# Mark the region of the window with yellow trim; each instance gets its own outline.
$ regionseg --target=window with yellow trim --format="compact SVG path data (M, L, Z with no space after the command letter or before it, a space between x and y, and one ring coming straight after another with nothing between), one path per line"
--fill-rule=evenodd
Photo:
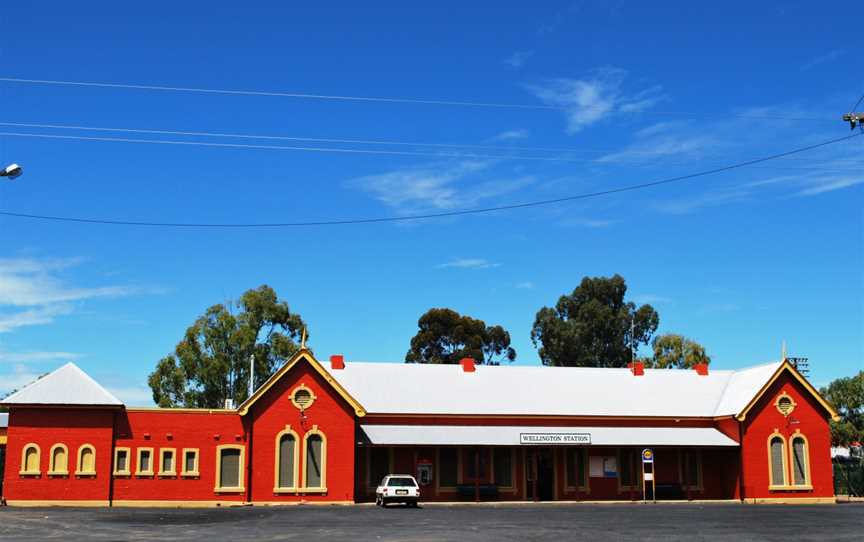
M130 465L130 448L124 447L115 448L114 459L114 474L120 476L127 476L131 474Z
M768 440L768 452L770 483L770 487L779 488L784 488L787 486L786 439L778 433L773 433Z
M49 455L49 475L68 475L68 449L65 444L55 444L51 449Z
M807 487L811 485L810 476L808 443L805 437L799 433L792 437L790 449L792 458L792 485L798 487Z
M137 466L136 475L141 476L151 476L154 474L153 459L153 448L138 448L137 453Z
M176 476L176 449L172 448L160 448L159 455L159 476Z
M183 448L183 459L181 475L183 476L192 477L199 476L199 449Z
M217 456L215 492L239 492L244 490L244 456L245 448L241 445L219 445L216 450Z
M304 437L304 491L321 492L326 491L326 469L327 455L326 436L314 425L313 429L307 432Z
M76 468L76 474L85 476L88 475L95 475L96 473L95 461L96 455L95 448L89 444L82 444L78 450Z
M34 443L28 443L23 447L22 451L21 468L19 474L26 475L37 475L41 474L40 466L41 460L41 451L39 446Z
M275 446L275 479L274 490L277 492L292 491L296 490L298 474L299 452L298 437L297 433L292 430L289 425L283 430L276 435Z

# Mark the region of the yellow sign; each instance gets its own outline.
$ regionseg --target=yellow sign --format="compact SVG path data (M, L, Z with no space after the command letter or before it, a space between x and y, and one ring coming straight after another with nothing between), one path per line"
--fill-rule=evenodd
M644 449L642 452L642 459L643 463L653 463L653 451L650 449Z

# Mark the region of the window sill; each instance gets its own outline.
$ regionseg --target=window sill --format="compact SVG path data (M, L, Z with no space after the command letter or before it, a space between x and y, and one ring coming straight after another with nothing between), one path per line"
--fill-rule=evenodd
M191 472L183 472L180 476L185 477L196 478L200 476L200 473L196 471L197 472L193 472L189 471Z
M19 471L19 475L26 476L41 476L41 471Z
M320 494L327 493L327 489L326 487L324 488L301 488L297 489L298 494L299 493L314 494Z
M131 476L131 472L127 471L116 471L112 474L116 477L127 477Z
M275 494L287 494L298 493L300 490L294 487L274 487L273 492ZM374 492L374 488L372 491Z
M160 477L175 477L177 476L176 472L159 472L158 475Z
M74 474L79 477L95 477L97 473L94 471L81 471Z
M47 474L49 476L66 476L70 475L68 471L48 471Z
M812 491L813 489L812 485L798 485L794 486L788 485L790 486L769 486L769 491Z
M245 492L245 487L232 487L228 488L224 487L215 487L214 490L215 493L241 493Z
M151 472L137 472L135 475L140 478L151 478L155 475Z

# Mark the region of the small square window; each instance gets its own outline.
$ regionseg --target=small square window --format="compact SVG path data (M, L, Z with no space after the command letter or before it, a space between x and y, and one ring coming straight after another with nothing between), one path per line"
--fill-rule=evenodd
M199 449L184 449L183 452L182 476L199 476Z
M172 448L162 448L160 451L160 467L159 472L160 476L171 476L176 475L175 455L176 451Z
M153 448L139 448L138 450L137 475L148 476L153 476Z

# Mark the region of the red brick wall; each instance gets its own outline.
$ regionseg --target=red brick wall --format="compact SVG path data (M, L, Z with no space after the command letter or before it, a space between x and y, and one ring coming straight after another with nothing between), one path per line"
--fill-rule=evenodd
M830 434L828 414L795 378L786 371L768 390L748 414L744 422L744 434L743 441L745 498L798 498L833 497L833 478L830 454ZM770 477L768 454L768 438L776 429L787 439L788 450L790 437L799 429L809 442L809 461L813 490L769 491ZM777 396L784 391L798 404L789 417L785 417L773 406ZM791 472L787 472L787 476L791 481Z
M14 408L10 414L4 484L3 488L4 498L10 501L22 500L37 501L69 500L74 501L107 501L110 479L108 474L111 464L112 410L84 409L48 409ZM64 444L68 449L68 476L48 476L50 448L56 444ZM40 476L20 475L23 446L30 443L36 443L40 449ZM94 446L96 453L95 460L96 476L79 476L75 474L79 447L86 443Z
M245 493L216 493L216 446L227 444L247 445L240 415L232 413L210 413L205 410L198 412L167 410L132 410L120 416L118 420L116 447L130 447L130 476L115 476L114 500L193 501L245 501ZM183 448L199 448L199 477L181 477ZM153 448L153 476L139 476L135 474L137 467L137 449L142 447ZM175 448L176 476L158 476L161 448ZM245 457L248 462L248 449ZM242 474L246 474L245 465Z
M254 470L252 481L252 499L259 502L306 501L354 501L355 466L355 419L353 410L314 369L308 362L300 361L253 405L248 415L252 422L252 443ZM326 436L327 449L326 456L326 494L283 494L274 492L276 460L276 435L288 425L299 435L298 482L303 479L305 466L303 462L303 436L315 426ZM309 388L316 398L313 404L305 410L306 419L302 421L300 412L291 401L291 394L295 387L302 384Z

